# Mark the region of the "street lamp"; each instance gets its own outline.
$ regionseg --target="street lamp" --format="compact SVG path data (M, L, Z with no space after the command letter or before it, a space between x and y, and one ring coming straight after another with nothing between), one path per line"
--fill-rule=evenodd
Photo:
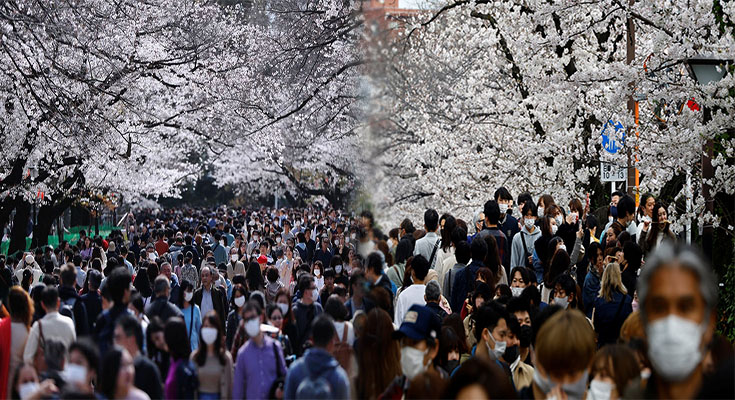
M695 57L687 60L687 64L690 74L700 85L704 85L721 80L727 73L728 64L732 64L732 60L716 58L717 57ZM708 138L703 146L702 162L702 193L705 200L706 211L714 214L714 199L710 192L711 188L707 181L713 178L714 172L711 161L713 156L713 140ZM713 242L713 225L711 223L703 225L702 236L702 247L703 251L710 261L712 260ZM707 124L711 119L711 111L709 107L703 106L703 124Z

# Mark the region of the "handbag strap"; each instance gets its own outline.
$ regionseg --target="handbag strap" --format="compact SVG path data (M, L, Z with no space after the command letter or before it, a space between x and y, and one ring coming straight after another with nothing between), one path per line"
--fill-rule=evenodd
M191 336L193 327L194 309L194 304L190 304L191 311L190 312L190 320L189 331L188 338L189 336L189 341L191 340Z
M524 251L525 258L529 256L528 248L527 250L527 245L524 238L523 234L525 233L521 232L521 238L520 238L523 245ZM525 266L525 263L524 264Z
M347 339L348 328L347 323L346 321L342 323L344 324L342 339L341 341L346 343Z
M39 338L39 342L38 346L42 348L46 347L45 346L45 338L43 333L42 324L41 320L39 318L38 322L40 334Z

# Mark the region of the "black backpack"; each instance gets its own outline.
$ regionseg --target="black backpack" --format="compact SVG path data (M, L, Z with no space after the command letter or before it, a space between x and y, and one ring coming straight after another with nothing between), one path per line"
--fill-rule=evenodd
M178 391L177 395L179 399L195 399L198 393L199 385L198 375L196 367L190 360L183 360L179 365L175 371L177 387Z
M77 297L74 296L62 301L61 300L61 305L59 311L60 314L68 317L72 319L76 327L76 322L74 314L74 307L77 300Z

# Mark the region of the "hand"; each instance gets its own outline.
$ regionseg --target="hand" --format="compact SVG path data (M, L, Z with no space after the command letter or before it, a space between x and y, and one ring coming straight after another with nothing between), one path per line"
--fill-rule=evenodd
M532 265L533 265L533 256L528 256L528 263Z
M38 399L51 397L51 395L59 391L52 379L47 379L40 383L38 390L31 395L30 399Z
M547 398L548 399L562 400L566 400L567 398L566 392L565 392L561 389L561 385L557 385L552 389Z
M566 219L566 223L571 225L572 224L576 223L576 222L571 214L572 213L568 214L567 213Z
M647 232L650 226L651 222L651 220L647 218L644 218L643 221L643 231Z
M580 227L576 234L576 237L580 239L582 239L584 236L584 232L582 227L580 224Z

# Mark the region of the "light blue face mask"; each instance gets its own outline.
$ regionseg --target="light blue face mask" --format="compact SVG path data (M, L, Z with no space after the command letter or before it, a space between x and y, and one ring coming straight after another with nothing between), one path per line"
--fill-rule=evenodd
M567 397L571 400L581 400L587 387L588 372L586 369L582 375L576 382L561 385L561 389L566 393ZM534 381L541 391L547 394L555 387L559 385L550 379L544 377L538 372L538 368L535 368L533 377Z

